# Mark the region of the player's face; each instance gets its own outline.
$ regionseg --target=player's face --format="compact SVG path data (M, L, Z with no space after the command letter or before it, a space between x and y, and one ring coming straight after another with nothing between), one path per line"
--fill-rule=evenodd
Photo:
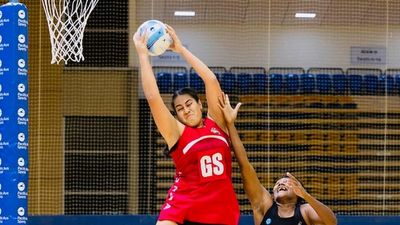
M273 193L275 201L279 202L284 201L292 201L296 202L297 201L297 197L295 193L293 191L287 184L289 178L280 178L276 183L273 189Z
M178 120L184 124L193 127L197 127L201 125L202 115L202 106L200 102L201 101L197 102L192 96L185 94L184 95L180 95L176 97L174 102L175 110L177 114Z

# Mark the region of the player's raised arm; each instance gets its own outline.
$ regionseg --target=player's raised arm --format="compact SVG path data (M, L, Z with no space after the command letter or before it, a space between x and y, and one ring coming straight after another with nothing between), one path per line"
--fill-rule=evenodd
M254 168L251 164L249 160L243 144L240 138L237 130L234 124L241 103L238 103L234 109L230 105L229 97L223 93L219 98L219 103L218 105L223 113L226 122L232 145L234 153L239 165L243 182L244 188L247 196L251 204L254 214L255 224L260 224L261 221L267 209L271 206L273 201L271 196L269 193L260 182L257 176L256 172Z
M206 95L208 110L208 115L224 130L226 130L226 126L223 117L222 113L218 107L218 97L222 91L218 80L216 76L209 68L206 64L205 64L198 58L194 55L186 48L182 44L176 33L172 27L166 24L168 32L173 40L173 44L171 45L171 49L176 52L181 54L185 59L194 69L204 82L206 91Z
M291 188L292 188L296 195L304 199L308 204L305 205L305 213L306 217L310 222L312 224L333 225L337 225L337 221L336 217L331 209L323 203L319 201L308 193L297 179L291 174L287 171L287 175L290 179L287 184Z
M140 64L140 73L142 86L145 96L147 100L155 122L157 126L159 131L167 143L168 147L172 147L178 140L183 129L183 125L174 118L170 111L165 104L160 94L151 64L149 59L148 50L146 44L146 35L141 35L137 31L134 36L134 41L137 53L139 58Z

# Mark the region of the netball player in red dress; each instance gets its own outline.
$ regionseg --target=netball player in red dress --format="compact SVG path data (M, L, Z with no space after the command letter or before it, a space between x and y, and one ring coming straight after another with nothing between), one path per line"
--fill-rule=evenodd
M170 48L181 55L195 70L204 82L206 90L206 99L208 103L208 110L206 118L202 118L202 104L194 89L184 88L174 93L172 101L173 109L176 113L176 118L172 115L161 97L148 55L145 38L136 33L134 39L141 67L141 78L143 90L158 129L165 140L176 168L175 180L167 194L166 200L161 211L156 225L183 224L218 224L237 225L239 220L239 207L232 183L231 176L231 154L226 126L222 112L218 106L218 98L222 92L218 81L214 73L201 61L182 45L173 28L167 25L168 32L173 39L173 43Z

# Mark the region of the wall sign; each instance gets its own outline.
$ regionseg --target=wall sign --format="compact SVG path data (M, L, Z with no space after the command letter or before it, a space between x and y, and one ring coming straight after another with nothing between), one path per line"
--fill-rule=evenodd
M358 64L386 64L386 47L351 47L351 64L357 65Z

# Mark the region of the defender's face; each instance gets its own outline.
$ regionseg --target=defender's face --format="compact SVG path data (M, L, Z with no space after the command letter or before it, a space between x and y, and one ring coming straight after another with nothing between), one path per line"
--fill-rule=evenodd
M276 183L273 189L273 194L275 201L279 202L286 199L288 200L293 199L293 198L297 200L297 196L296 195L293 191L287 184L289 178L280 178Z
M180 95L175 98L174 103L175 110L177 114L178 120L184 124L193 127L198 127L201 125L202 117L202 105L200 101L197 102L194 98L189 95L185 94L186 95Z

